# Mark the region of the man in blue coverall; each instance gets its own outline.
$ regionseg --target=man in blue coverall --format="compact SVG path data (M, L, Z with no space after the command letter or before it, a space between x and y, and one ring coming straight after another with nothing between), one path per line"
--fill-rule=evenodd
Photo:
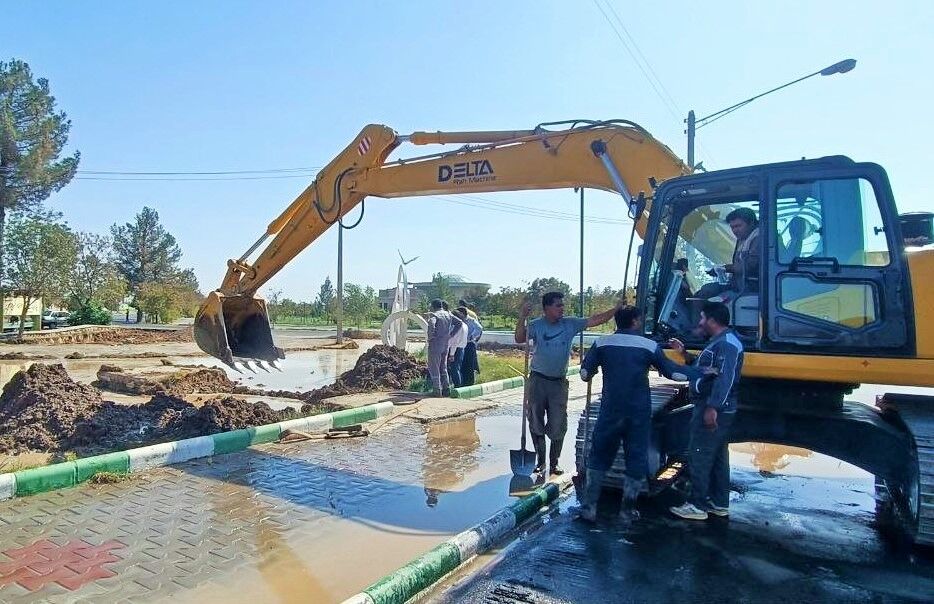
M729 513L729 431L734 420L738 401L737 392L744 354L743 344L729 327L729 309L720 302L706 302L703 307L698 325L711 338L704 350L695 358L685 352L683 342L672 340L671 345L704 374L716 374L711 381L698 380L692 377L691 392L694 408L692 416L689 455L689 469L691 484L691 494L683 505L670 508L671 513L684 519L704 520L711 514L725 518Z
M631 506L646 485L649 470L648 458L651 430L651 401L648 372L652 365L668 378L683 381L693 378L696 370L676 363L666 357L657 343L641 335L641 311L633 306L626 306L616 310L614 317L617 329L614 334L601 337L590 348L581 366L580 377L588 383L601 367L604 373L600 413L593 431L592 445L587 459L586 480L580 508L580 518L590 522L595 522L597 503L604 477L613 464L622 439L625 457L623 516L632 517Z

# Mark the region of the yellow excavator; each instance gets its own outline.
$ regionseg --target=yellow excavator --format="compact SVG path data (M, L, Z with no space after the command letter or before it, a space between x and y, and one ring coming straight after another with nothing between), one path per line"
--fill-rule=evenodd
M399 197L582 187L620 193L643 243L638 259L637 303L643 311L645 335L663 342L675 335L692 348L703 344L693 333L692 295L718 275L716 268L731 262L735 239L724 219L733 209L748 208L758 217L759 274L728 296L733 326L746 348L740 408L731 440L799 445L848 461L877 475L879 498L891 502L918 543L934 546L934 398L916 394L883 394L875 408L843 401L858 384L934 387L934 247L907 248L887 175L881 167L840 156L694 173L669 149L632 121L578 121L541 124L530 130L473 132L417 132L404 136L383 125L367 125L238 259L230 259L221 287L210 293L195 320L195 338L201 349L228 364L276 362L285 355L274 343L264 300L256 291L313 241L368 197ZM684 409L665 409L655 413L658 466L687 447ZM404 143L416 145L458 144L454 150L389 161L388 156Z

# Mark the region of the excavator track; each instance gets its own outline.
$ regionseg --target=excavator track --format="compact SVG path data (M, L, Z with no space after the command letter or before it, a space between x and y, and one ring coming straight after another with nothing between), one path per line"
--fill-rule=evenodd
M934 546L934 397L919 395L897 394L886 393L876 404L885 412L894 412L912 436L914 447L912 458L916 461L917 466L909 469L908 478L905 485L888 485L890 493L899 495L906 512L909 530L916 544L927 546Z

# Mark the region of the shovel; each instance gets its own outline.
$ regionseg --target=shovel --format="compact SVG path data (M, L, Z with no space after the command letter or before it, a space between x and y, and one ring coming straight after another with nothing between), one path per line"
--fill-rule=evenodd
M536 464L536 457L535 453L526 450L526 426L529 392L529 348L528 337L526 337L525 349L523 402L522 409L522 426L520 450L510 450L510 463L513 474L518 477L530 477L534 472ZM528 326L526 323L526 335L528 335Z

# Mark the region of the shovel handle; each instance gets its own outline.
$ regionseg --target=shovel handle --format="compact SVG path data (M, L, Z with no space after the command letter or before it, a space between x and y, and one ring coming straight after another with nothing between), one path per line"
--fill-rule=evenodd
M528 321L526 318L525 323L526 338L524 345L523 395L522 408L521 416L522 416L521 448L524 452L526 445L526 426L528 406L529 390L529 374L530 352L528 333Z

